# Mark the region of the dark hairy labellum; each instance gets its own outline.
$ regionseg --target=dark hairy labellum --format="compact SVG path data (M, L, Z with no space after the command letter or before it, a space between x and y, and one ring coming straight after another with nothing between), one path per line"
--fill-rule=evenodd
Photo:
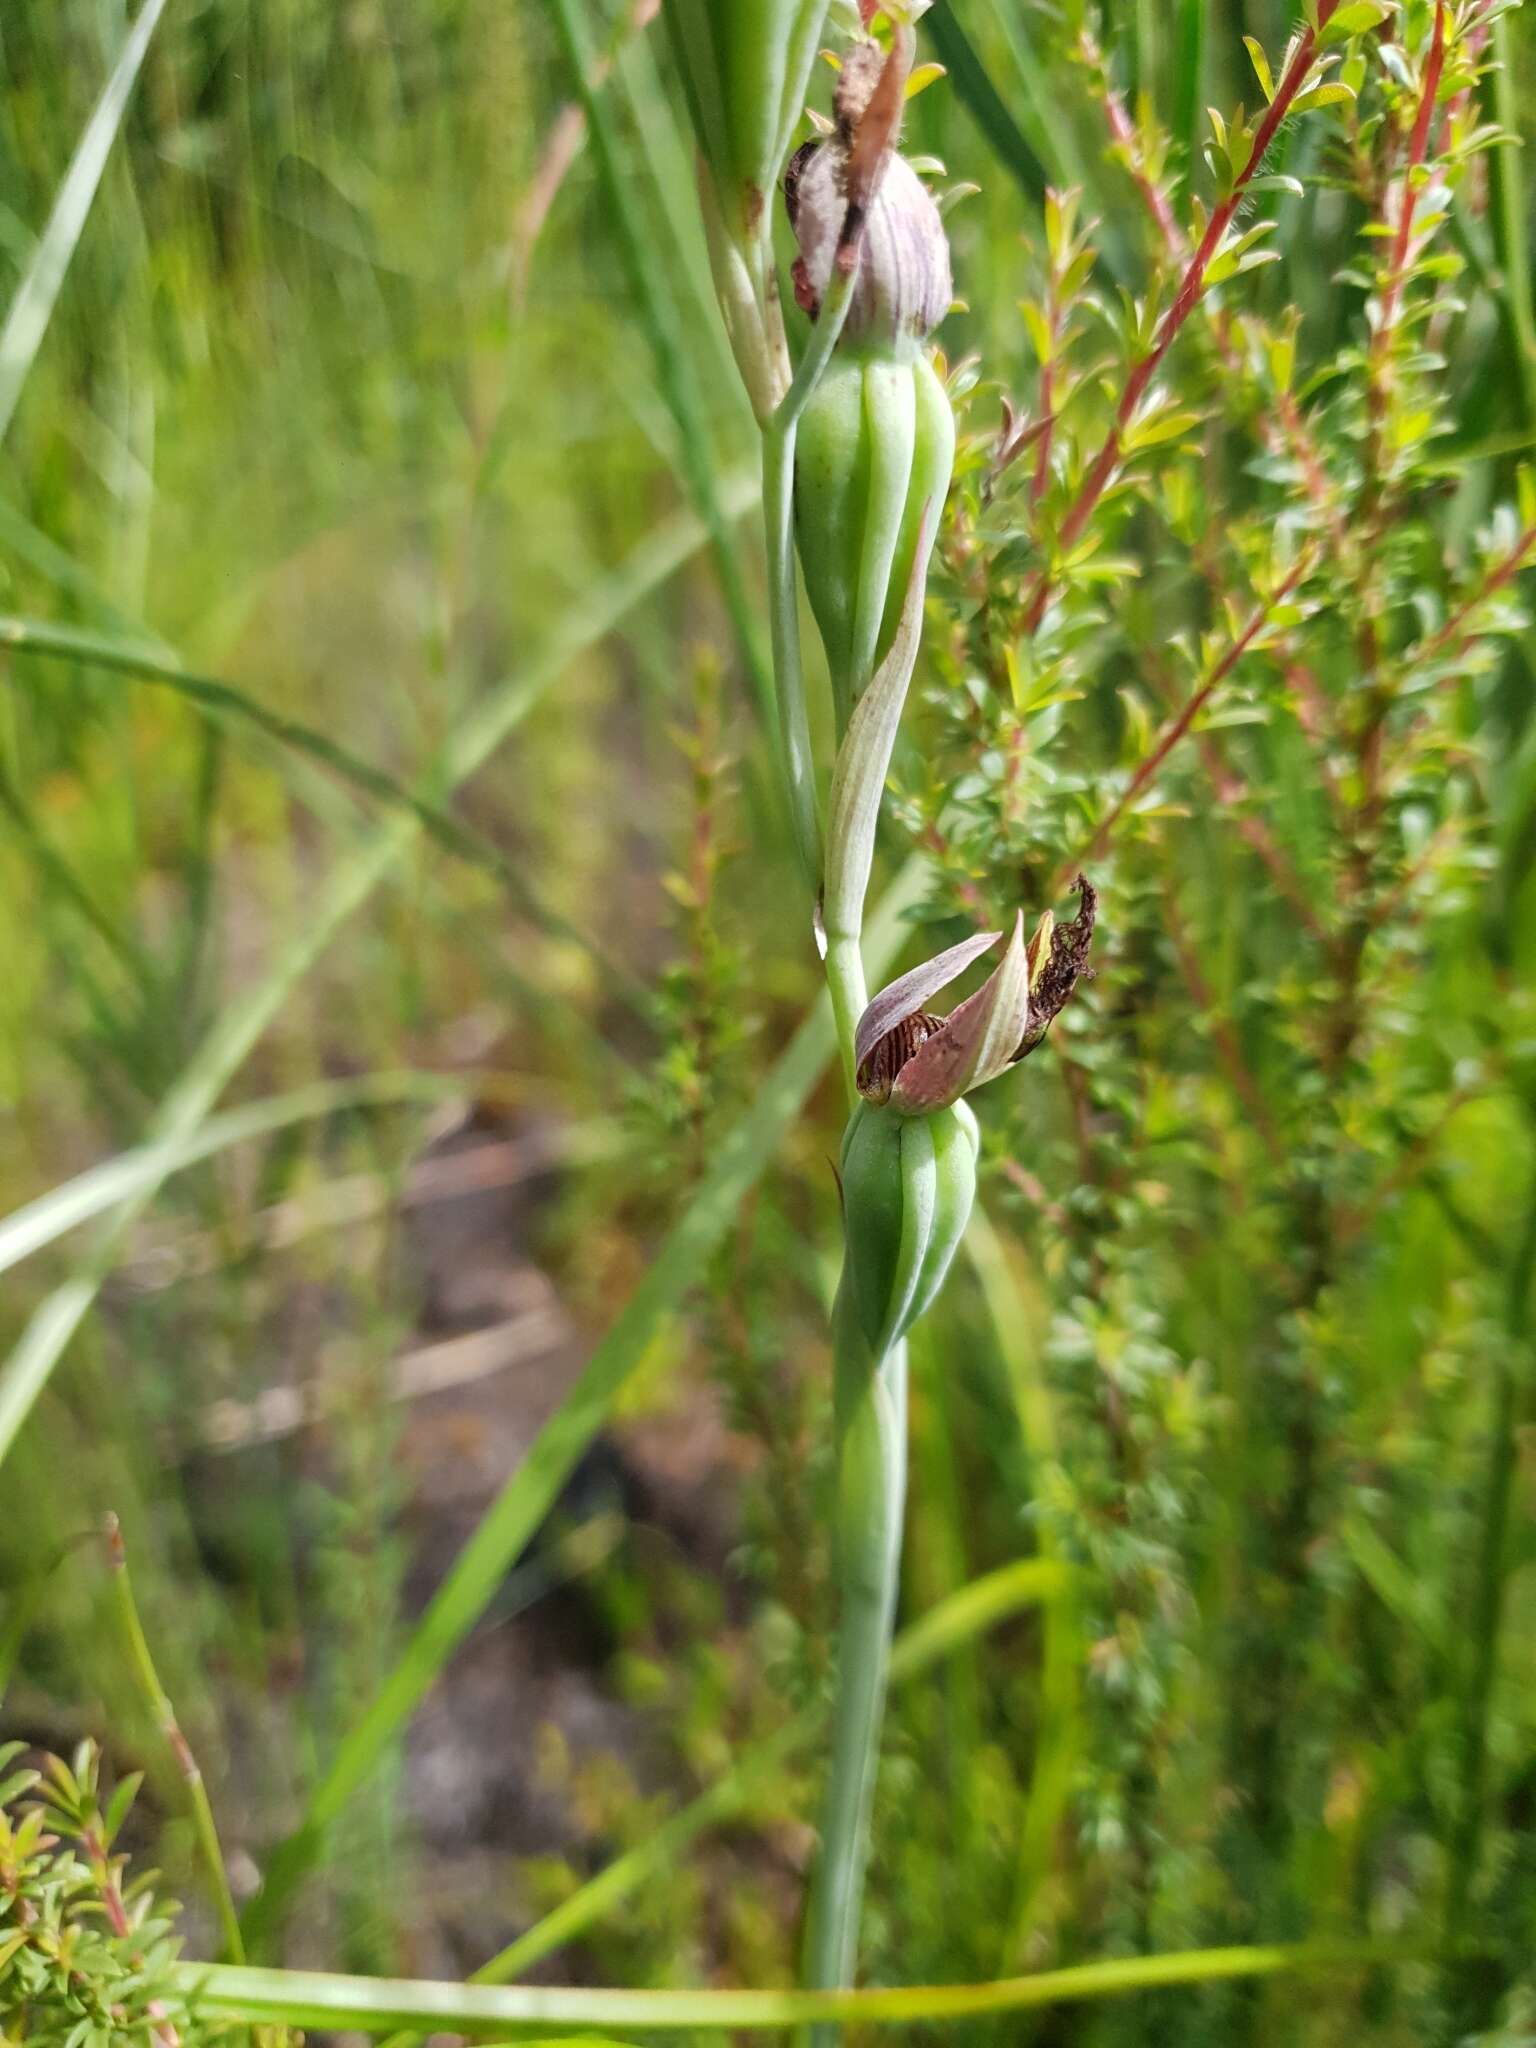
M944 1018L918 1010L903 1019L886 1034L860 1064L856 1078L859 1094L877 1106L888 1102L896 1077L911 1057L945 1022Z

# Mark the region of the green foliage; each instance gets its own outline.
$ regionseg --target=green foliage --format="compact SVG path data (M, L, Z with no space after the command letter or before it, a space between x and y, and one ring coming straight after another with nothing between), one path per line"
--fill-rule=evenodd
M664 1406L677 1437L721 1411L740 1552L654 1574L630 1543L596 1574L593 1688L622 1694L648 1737L644 1773L575 1745L569 1784L604 1788L533 1897L498 1844L463 1963L667 1988L788 1982L817 1784L812 1743L734 1793L761 1741L819 1725L826 1674L830 1265L842 1105L824 1071L830 1024L780 1062L816 986L802 882L762 723L750 423L709 298L680 95L665 39L629 5L207 6L163 10L85 218L62 216L57 290L33 260L124 37L126 8L20 0L0 30L0 302L49 305L0 449L0 612L30 625L0 650L0 1078L9 1336L36 1332L5 1389L0 1645L8 1715L85 1718L133 1765L119 1650L83 1571L39 1572L108 1505L124 1511L147 1630L245 1871L310 1888L292 1940L411 1970L411 1935L442 1930L394 1765L402 1731L619 1402ZM1050 2012L908 2013L913 2042L1412 2048L1530 2034L1533 1872L1532 1232L1536 1229L1536 734L1532 727L1536 386L1525 153L1535 75L1530 10L1450 6L1423 1L1326 9L1274 132L1263 131L1310 17L1275 0L945 1L918 31L949 77L911 102L907 140L973 195L946 211L963 305L939 332L961 435L875 882L918 863L891 969L1060 900L1080 864L1101 892L1098 974L1019 1075L978 1097L982 1214L914 1351L904 1616L1019 1565L1061 1572L1061 1593L898 1688L882 1765L864 1950L873 1985L952 1984L1225 1941L1405 1937L1408 1967L1057 1985ZM592 1333L594 1370L457 1566L423 1630L397 1575L409 1417L380 1409L411 1288L348 1224L285 1241L276 1223L362 1181L386 1216L445 1088L490 1117L528 1107L601 1139L538 1222L537 1254ZM208 1463L206 1410L310 1379L322 1354L340 1362L349 1399L294 1443ZM49 1821L83 1889L78 1952L116 1953L87 1848ZM204 1890L181 1817L154 1844L179 1891ZM503 1759L484 1755L469 1800L490 1806Z
M24 1745L0 1744L0 2038L11 2048L164 2048L197 2040L185 1988L172 1969L181 1945L172 1932L179 1908L156 1898L152 1873L126 1882L126 1859L114 1847L139 1785L137 1776L123 1779L102 1806L100 1754L92 1744L81 1745L71 1762L49 1755L40 1771L17 1767Z

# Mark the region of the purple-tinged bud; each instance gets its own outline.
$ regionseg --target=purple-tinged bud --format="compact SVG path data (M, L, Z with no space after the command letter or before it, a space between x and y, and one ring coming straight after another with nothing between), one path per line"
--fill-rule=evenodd
M923 340L948 313L953 297L949 247L939 211L914 170L896 150L905 73L900 44L888 59L875 41L855 43L842 61L832 134L797 150L785 179L786 203L800 251L794 270L797 300L814 319L835 270L859 237L859 271L843 335L844 343Z

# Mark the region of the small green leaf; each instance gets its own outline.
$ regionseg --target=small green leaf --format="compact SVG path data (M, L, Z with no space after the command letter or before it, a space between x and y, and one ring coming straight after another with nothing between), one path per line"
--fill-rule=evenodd
M1243 41L1248 51L1254 70L1268 103L1274 99L1274 88L1271 70L1266 54L1255 37L1244 35Z
M1201 423L1201 415L1195 411L1170 409L1134 423L1128 431L1125 444L1128 454L1178 439Z
M1326 49L1380 25L1392 11L1386 0L1346 0L1346 4L1339 7L1318 35L1318 48Z
M1049 323L1042 309L1030 301L1023 301L1020 310L1039 363L1043 366L1051 361L1054 351Z
M1300 113L1331 105L1354 101L1355 95L1349 86L1339 81L1331 81L1302 94L1293 102L1292 112Z
M143 1782L143 1772L135 1772L125 1777L116 1787L107 1808L103 1828L104 1840L109 1847L113 1842L125 1819Z

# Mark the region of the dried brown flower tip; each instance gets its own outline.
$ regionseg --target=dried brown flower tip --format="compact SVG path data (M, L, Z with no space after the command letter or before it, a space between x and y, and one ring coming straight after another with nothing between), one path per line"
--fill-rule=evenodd
M1079 873L1073 885L1081 899L1076 917L1065 923L1044 920L1029 948L1030 1013L1027 1027L1015 1055L1015 1064L1037 1049L1045 1037L1050 1025L1072 996L1079 980L1093 977L1087 963L1096 921L1098 894L1085 875Z

